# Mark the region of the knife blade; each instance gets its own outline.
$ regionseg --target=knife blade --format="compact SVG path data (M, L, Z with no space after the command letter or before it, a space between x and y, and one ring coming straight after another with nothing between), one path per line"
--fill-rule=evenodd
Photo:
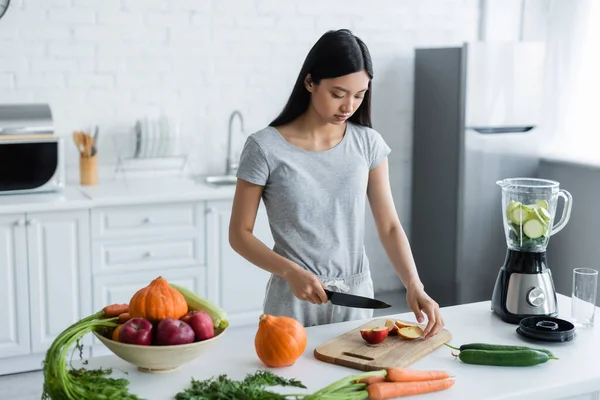
M379 300L355 295L338 292L331 291L326 289L325 292L327 295L329 300L332 304L349 307L357 308L378 309L387 308L392 307L386 303Z

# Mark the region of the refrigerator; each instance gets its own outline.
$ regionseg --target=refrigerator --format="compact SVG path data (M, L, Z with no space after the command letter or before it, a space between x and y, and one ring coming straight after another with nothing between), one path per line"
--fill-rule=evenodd
M409 239L419 274L428 294L442 306L490 300L498 272L504 261L507 247L502 225L501 190L495 181L510 177L536 177L544 138L540 128L544 64L544 45L537 42L515 42L505 43L475 42L456 47L415 49L411 214Z

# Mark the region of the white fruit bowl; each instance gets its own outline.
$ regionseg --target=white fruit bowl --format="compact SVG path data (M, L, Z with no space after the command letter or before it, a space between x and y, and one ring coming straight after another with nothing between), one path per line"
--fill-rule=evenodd
M117 342L109 339L97 332L93 332L95 336L110 350L117 356L125 361L137 366L139 371L150 373L166 373L174 371L183 365L199 357L203 351L212 346L222 337L226 329L218 331L216 329L214 338L187 344L166 346L150 345L152 346L135 345Z

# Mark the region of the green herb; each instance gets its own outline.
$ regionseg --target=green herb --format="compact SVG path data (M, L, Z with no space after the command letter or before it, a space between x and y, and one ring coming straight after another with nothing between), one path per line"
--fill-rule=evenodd
M129 383L125 378L117 379L106 377L112 373L112 369L102 369L88 370L81 368L67 370L67 357L70 349L74 347L79 350L81 358L83 347L80 343L80 339L86 334L101 328L109 328L118 326L114 321L119 318L101 319L105 313L101 311L75 323L58 335L48 350L43 365L44 382L43 387L42 400L107 400L111 399L130 400L141 400L137 396L130 394L127 388Z
M199 381L192 378L190 387L174 396L176 400L228 400L232 399L241 400L324 400L361 400L367 398L366 384L360 384L354 383L364 377L387 374L385 370L373 371L350 376L342 379L312 394L280 394L265 389L266 387L279 386L306 388L301 382L295 379L287 379L279 376L269 371L263 371L259 370L253 374L248 374L243 381L235 381L230 379L225 375L220 375L203 381Z
M230 399L243 400L257 399L272 400L281 400L290 398L283 395L275 393L265 390L265 387L276 386L286 386L302 388L307 388L299 381L294 379L288 380L269 371L258 371L254 374L248 374L243 381L233 381L223 375L203 381L199 381L192 378L191 387L179 393L175 396L176 400L226 400Z

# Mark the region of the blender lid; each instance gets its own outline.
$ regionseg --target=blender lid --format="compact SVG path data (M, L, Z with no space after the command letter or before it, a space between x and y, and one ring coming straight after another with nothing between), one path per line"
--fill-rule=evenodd
M516 331L520 335L529 339L552 342L565 342L573 340L575 337L575 327L571 322L557 318L545 316L534 316L524 318L519 322L519 326Z

